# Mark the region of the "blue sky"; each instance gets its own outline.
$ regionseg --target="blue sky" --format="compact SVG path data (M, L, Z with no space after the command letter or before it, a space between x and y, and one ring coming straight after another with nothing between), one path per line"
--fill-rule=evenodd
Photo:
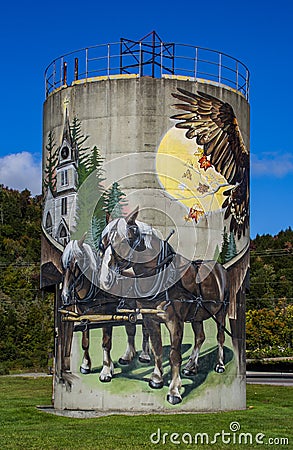
M182 2L170 0L141 2L127 1L96 2L56 1L45 2L33 1L22 2L7 2L1 7L0 22L1 49L0 66L1 107L0 112L0 182L13 188L22 189L26 187L34 194L40 193L40 166L42 143L42 106L45 98L44 89L44 70L53 59L67 52L96 44L119 41L120 37L138 40L154 29L164 41L183 43L219 50L239 59L248 66L251 74L250 103L251 107L251 152L252 156L251 205L251 236L267 233L273 234L292 225L293 167L293 155L291 138L292 128L292 105L293 97L291 83L293 69L292 44L293 3L289 0L236 2L231 0L200 2Z

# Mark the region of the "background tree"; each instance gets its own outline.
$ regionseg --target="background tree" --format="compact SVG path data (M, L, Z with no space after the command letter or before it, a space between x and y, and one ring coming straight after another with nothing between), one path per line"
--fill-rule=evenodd
M0 186L0 207L3 213L0 223L0 328L0 373L4 373L13 368L47 369L48 355L53 349L53 299L51 294L41 294L39 287L40 265L41 209L41 196L32 197L27 189L21 192Z
M257 235L255 239L251 241L251 264L250 291L247 297L247 309L267 308L265 307L274 308L278 303L279 299L285 299L288 305L293 302L293 262L292 258L293 254L293 230L289 227L288 229L280 231L277 235L273 236L267 234L262 236Z
M264 308L256 310L250 310L247 312L246 325L246 333L247 355L252 358L257 358L283 356L289 356L293 355L293 304L288 305L283 301L279 301L278 305L274 308Z

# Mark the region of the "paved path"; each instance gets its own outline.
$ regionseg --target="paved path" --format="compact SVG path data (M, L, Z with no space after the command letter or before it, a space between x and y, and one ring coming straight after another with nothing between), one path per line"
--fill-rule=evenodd
M289 386L293 386L293 373L288 373L278 372L274 373L270 372L256 372L248 371L247 374L247 383L250 384L265 384L274 385Z
M270 372L259 372L247 371L247 384L265 384L274 385L293 386L293 373L289 373L277 372L276 373ZM7 376L18 377L30 377L35 378L44 377L48 377L53 376L47 373L37 373L34 372L30 373L26 373L12 374Z

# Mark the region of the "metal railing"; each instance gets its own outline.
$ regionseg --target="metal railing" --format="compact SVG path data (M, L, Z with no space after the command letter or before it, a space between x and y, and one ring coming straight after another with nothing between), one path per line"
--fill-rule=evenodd
M249 70L242 62L224 53L206 48L199 47L186 44L164 43L152 32L152 40L133 41L121 38L120 42L96 45L71 52L53 60L45 70L45 84L46 98L52 92L61 87L69 86L77 80L85 80L101 76L109 77L121 74L134 74L139 77L148 76L159 78L166 76L180 76L208 80L215 83L226 85L242 93L247 100L249 95Z

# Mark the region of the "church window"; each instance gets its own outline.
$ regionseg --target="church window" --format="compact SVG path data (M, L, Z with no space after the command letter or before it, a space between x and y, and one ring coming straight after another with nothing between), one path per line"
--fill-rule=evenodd
M68 172L67 170L63 170L61 173L61 186L65 186L68 185Z
M48 234L52 235L52 227L53 229L52 222L52 218L50 212L48 212L46 218L46 222L45 224L46 230L48 233Z
M63 225L60 230L60 237L63 238L67 237L67 233L65 228Z
M64 225L63 224L59 230L59 239L58 239L61 244L65 246L69 241L69 237L66 229Z
M69 155L69 148L66 146L64 146L61 151L61 155L62 159L67 159Z
M65 197L61 199L61 213L62 215L66 215L67 213L67 198Z

